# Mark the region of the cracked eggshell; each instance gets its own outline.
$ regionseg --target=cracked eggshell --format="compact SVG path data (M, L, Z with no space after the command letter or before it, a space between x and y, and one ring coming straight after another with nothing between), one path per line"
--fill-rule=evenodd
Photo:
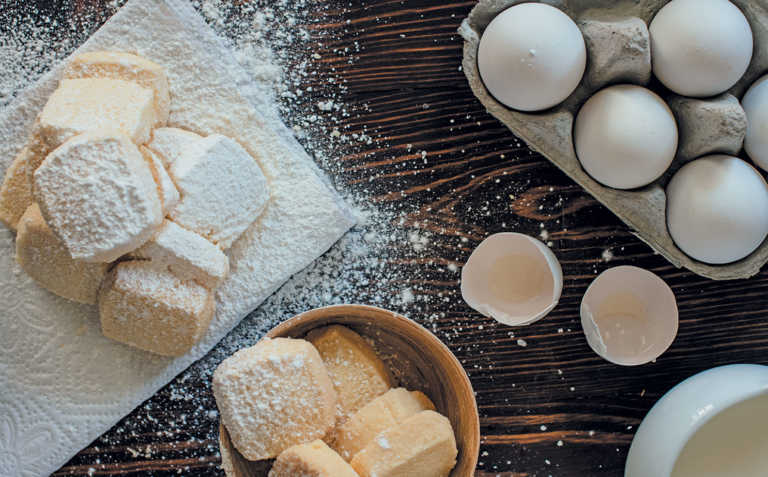
M619 266L604 271L589 286L582 300L580 310L582 327L590 347L599 355L608 361L618 365L631 366L644 364L653 361L666 351L676 337L678 326L678 311L675 296L670 288L660 277L649 271L633 266Z
M461 295L468 305L485 316L489 316L506 325L517 326L530 324L546 316L558 303L562 291L563 283L561 266L552 251L543 243L529 236L517 233L497 233L486 238L471 254L461 273Z

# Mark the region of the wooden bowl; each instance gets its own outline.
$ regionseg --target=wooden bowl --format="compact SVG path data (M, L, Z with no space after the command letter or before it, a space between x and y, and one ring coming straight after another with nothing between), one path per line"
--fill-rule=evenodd
M312 329L334 324L347 326L371 341L379 355L391 369L399 386L424 392L434 403L438 412L448 417L453 427L459 452L456 465L449 477L473 477L478 460L480 437L478 412L472 386L462 366L446 346L430 332L410 319L390 311L374 307L359 305L340 305L316 309L303 313L284 322L267 333L267 337L283 337L302 338ZM225 427L220 423L220 444L222 464L229 477L259 477L266 476L271 466L271 461L248 462L232 445Z

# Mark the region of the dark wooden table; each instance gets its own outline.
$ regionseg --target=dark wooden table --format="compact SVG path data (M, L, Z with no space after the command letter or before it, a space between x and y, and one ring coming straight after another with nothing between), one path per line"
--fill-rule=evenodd
M435 326L464 365L476 390L483 438L478 476L620 476L633 434L646 412L670 387L696 372L727 363L768 363L768 272L746 281L714 282L675 268L639 241L628 228L543 158L532 152L482 109L470 90L460 69L462 41L455 31L475 2L442 0L382 0L331 2L323 22L310 25L326 43L316 50L321 71L342 79L347 89L342 99L352 113L338 125L348 134L364 132L378 139L321 164L339 188L404 217L392 226L408 230L417 226L431 233L431 242L417 254L408 245L388 264L405 283L378 284L396 291L406 285L439 299L419 301L419 308L395 307L417 320L440 316ZM166 476L177 475L206 476L223 475L218 462L215 404L209 389L210 369L226 356L217 349L145 403L54 475ZM545 319L533 325L512 330L480 316L465 305L457 291L457 276L434 264L461 266L475 246L488 234L509 229L537 236L545 229L562 264L566 284L559 306ZM579 326L578 305L587 285L602 269L621 264L639 265L661 275L675 291L680 309L680 332L671 349L655 363L633 368L610 365L589 349ZM82 40L114 8L105 1L85 0L73 3L37 1L42 12L85 26L64 31ZM287 110L317 113L316 102L328 87L325 74L299 79L305 86L314 86L315 95L285 105ZM251 316L235 332L257 339L263 331ZM21 17L34 19L33 6L10 2ZM301 311L287 304L280 309L282 318ZM517 344L518 337L528 342L525 348ZM604 260L609 249L614 259Z

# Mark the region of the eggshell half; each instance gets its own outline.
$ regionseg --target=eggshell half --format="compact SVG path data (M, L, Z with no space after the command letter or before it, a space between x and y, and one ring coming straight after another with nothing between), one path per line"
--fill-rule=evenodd
M563 282L561 266L553 253L546 245L535 239L519 233L498 233L488 237L474 250L462 270L461 279L461 290L462 296L468 305L485 316L489 316L506 325L517 326L530 324L546 316L558 303L562 290Z
M654 360L667 350L676 337L678 326L678 311L674 293L664 281L652 272L633 266L619 266L604 271L589 286L582 300L580 310L582 327L589 345L598 355L615 364L627 366L641 365Z

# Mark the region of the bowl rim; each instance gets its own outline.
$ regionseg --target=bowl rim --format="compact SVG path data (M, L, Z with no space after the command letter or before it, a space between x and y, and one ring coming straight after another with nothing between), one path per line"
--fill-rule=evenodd
M687 444L703 427L715 417L735 406L764 395L768 394L768 366L748 363L734 363L714 367L699 372L686 378L667 391L651 408L643 419L634 436L625 462L624 477L643 477L635 471L635 461L643 457L637 457L636 453L642 453L645 449L639 449L635 439L641 436L638 440L647 439L645 434L649 429L658 430L656 413L675 401L679 401L683 393L705 382L725 384L729 391L726 395L714 400L707 400L707 411L694 421L690 422L680 433L678 441L671 446L672 460L662 458L657 461L657 465L662 466L669 476L673 470ZM740 389L731 387L735 379L744 377L736 375L741 372L761 376L759 381L742 383Z
M479 414L474 390L465 369L446 344L426 328L415 321L399 313L379 307L361 304L339 304L315 308L298 314L282 322L267 332L263 337L272 338L282 336L298 324L320 317L325 317L332 313L345 314L354 314L358 311L372 312L379 315L385 319L393 320L423 336L437 348L450 367L454 368L462 379L459 388L461 397L471 404L471 409L473 417L472 428L472 435L466 436L470 447L462 449L469 461L472 473L461 477L472 477L478 465L480 448L480 431Z

